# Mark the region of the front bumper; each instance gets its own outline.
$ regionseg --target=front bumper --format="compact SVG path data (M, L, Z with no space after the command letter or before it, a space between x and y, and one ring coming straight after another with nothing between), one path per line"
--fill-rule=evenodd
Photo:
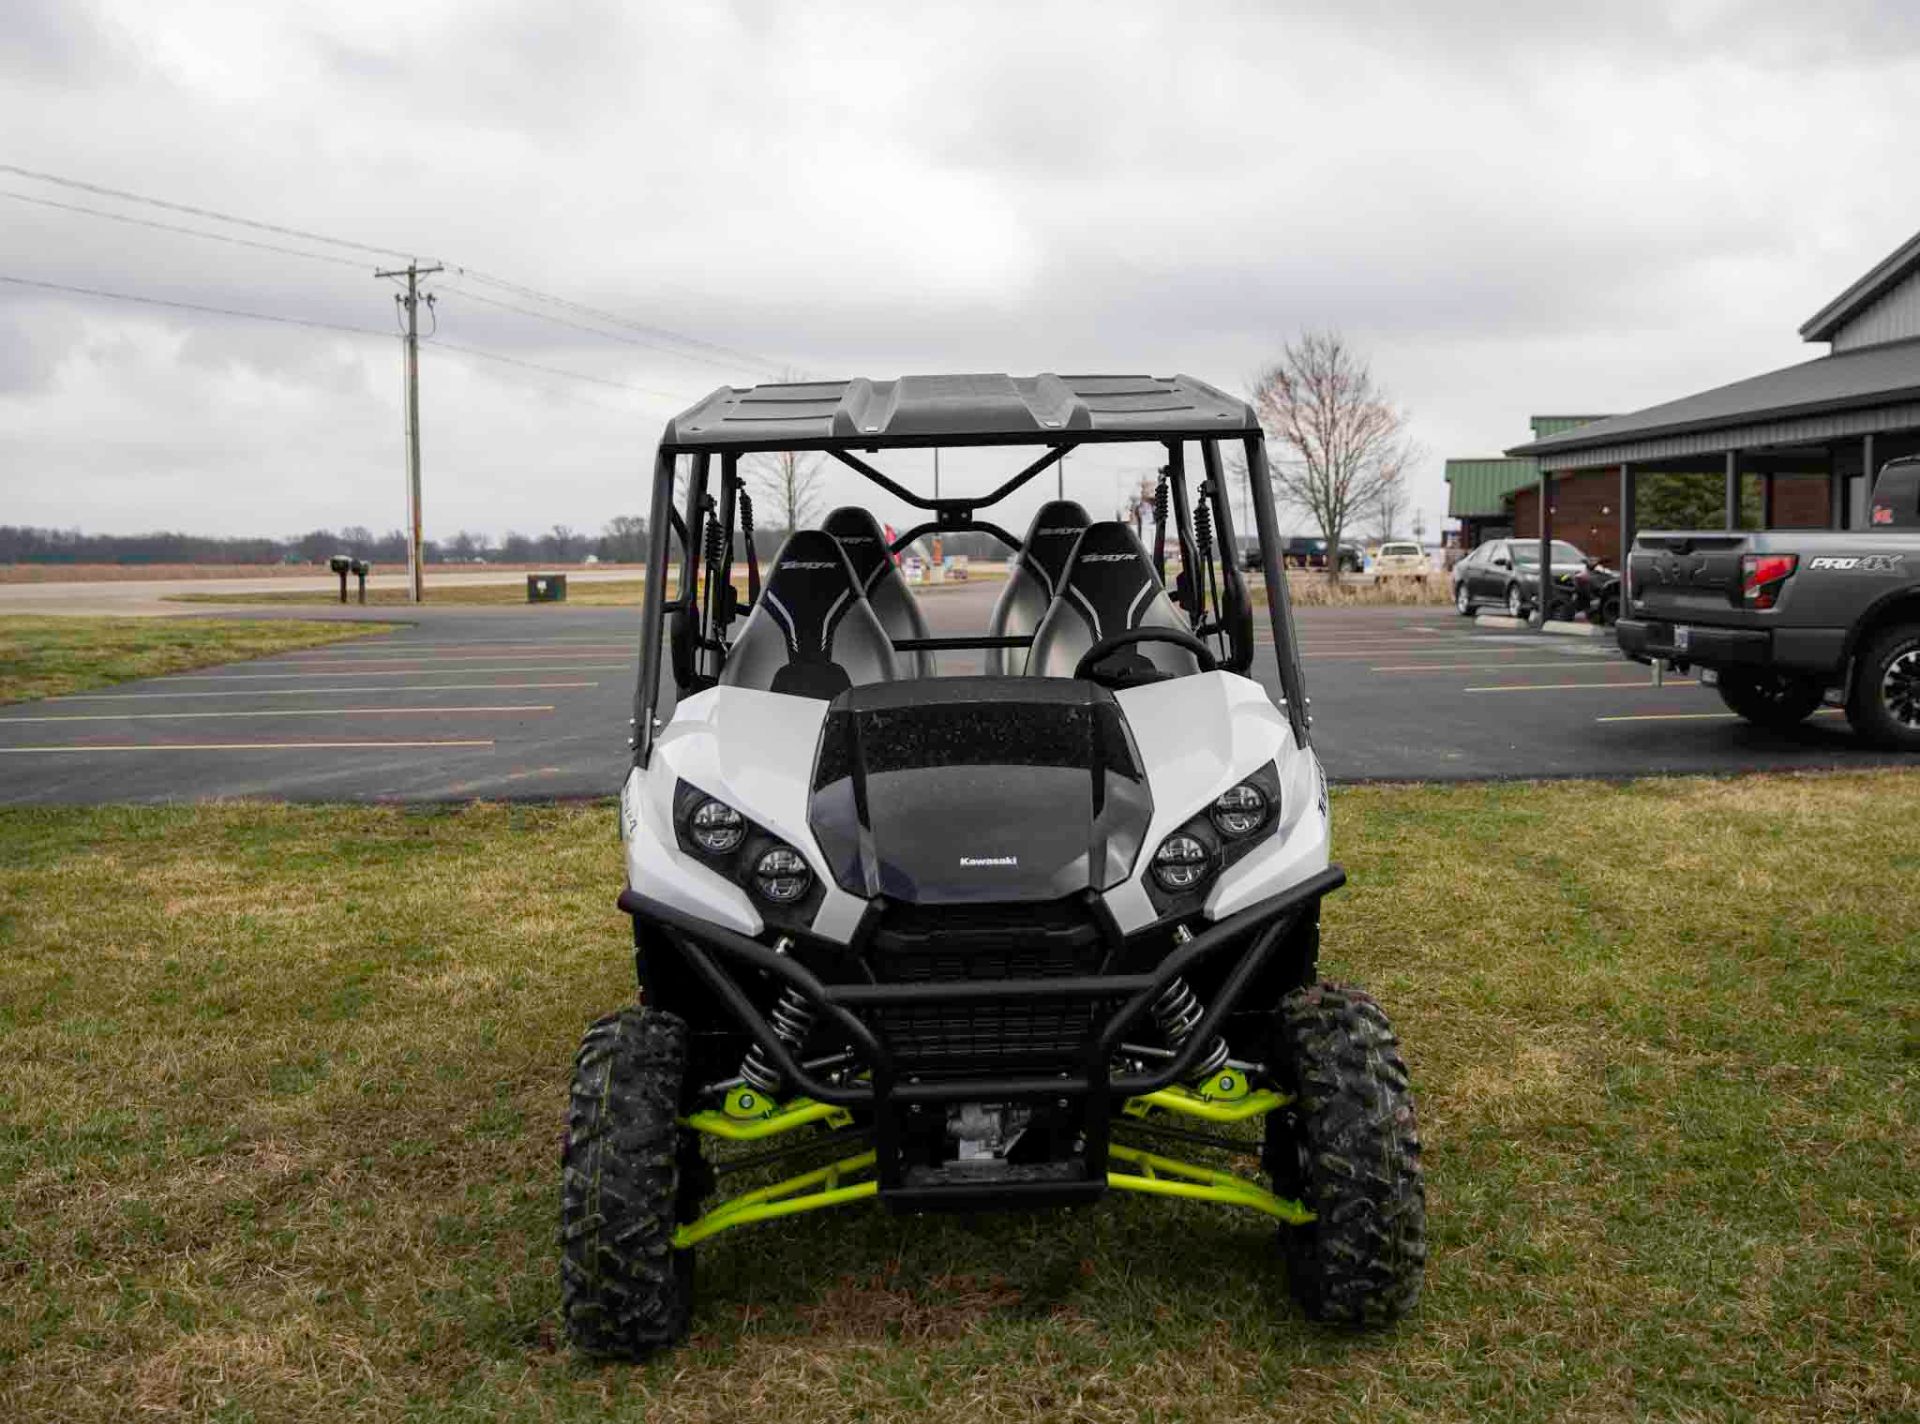
M1184 1081L1288 933L1347 877L1332 865L1281 893L1204 929L1145 972L1004 979L947 979L906 983L827 983L807 968L757 941L631 891L621 893L620 908L668 936L693 973L782 1075L788 1091L834 1107L871 1115L878 1194L893 1207L912 1210L1055 1204L1094 1198L1108 1187L1109 1124L1119 1106ZM887 1008L1003 1003L1026 999L1082 1001L1089 1006L1088 1029L1069 1061L1047 1071L924 1077L903 1069L886 1033ZM1033 1170L978 1177L908 1166L902 1152L906 1115L953 1103L1007 1103L1020 1101L1073 1104L1081 1127L1082 1143L1072 1160ZM1230 951L1237 951L1196 1025L1172 1055L1141 1071L1114 1071L1124 1037L1177 978ZM740 982L740 973L763 975L804 995L835 1034L847 1041L866 1070L864 1078L824 1079L799 1061Z

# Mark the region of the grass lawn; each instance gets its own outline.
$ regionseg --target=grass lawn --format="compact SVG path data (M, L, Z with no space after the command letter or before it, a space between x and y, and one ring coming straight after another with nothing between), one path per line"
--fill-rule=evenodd
M144 678L390 631L389 624L156 618L8 617L0 619L0 704L56 696L138 678Z
M580 1030L631 992L630 940L612 902L621 874L612 807L471 807L435 811L281 806L0 812L0 1419L218 1419L1081 1420L1888 1419L1920 1413L1920 773L1337 791L1336 844L1355 881L1326 905L1325 968L1376 989L1399 1025L1421 1098L1434 1246L1426 1299L1415 1318L1379 1337L1314 1328L1291 1308L1260 1218L1131 1197L1067 1215L905 1221L865 1208L722 1236L702 1247L693 1344L646 1369L583 1365L559 1339L554 1226L565 1073Z

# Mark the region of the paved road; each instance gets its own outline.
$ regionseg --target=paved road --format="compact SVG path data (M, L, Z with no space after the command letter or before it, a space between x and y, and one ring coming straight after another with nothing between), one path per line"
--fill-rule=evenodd
M366 611L366 616L411 624L393 635L0 709L0 802L164 801L243 796L335 800L582 797L612 794L625 768L627 723L637 663L637 609L430 608ZM1716 695L1685 680L1652 687L1647 669L1618 658L1610 642L1478 629L1445 609L1302 610L1299 619L1318 748L1333 778L1344 781L1631 775L1861 765L1893 760L1860 747L1836 713L1822 713L1792 735L1765 734L1726 714ZM930 594L923 602L936 633L983 627L996 585ZM1272 653L1264 648L1255 674L1273 686ZM312 617L321 610L295 609L276 615Z

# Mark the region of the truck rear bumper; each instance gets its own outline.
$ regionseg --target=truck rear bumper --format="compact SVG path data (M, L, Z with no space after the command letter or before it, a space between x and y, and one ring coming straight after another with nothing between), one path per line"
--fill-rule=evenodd
M1661 660L1713 668L1736 667L1767 667L1786 672L1813 675L1838 675L1844 664L1845 630L1820 628L1747 629L1647 619L1621 619L1617 625L1618 645L1627 656L1646 663ZM1686 628L1685 647L1679 646L1678 628Z

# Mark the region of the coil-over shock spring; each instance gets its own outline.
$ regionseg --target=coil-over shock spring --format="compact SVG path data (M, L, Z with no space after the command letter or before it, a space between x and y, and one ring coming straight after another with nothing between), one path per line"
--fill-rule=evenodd
M1204 1016L1204 1006L1183 976L1176 976L1151 1007L1151 1013L1171 1048L1178 1051L1191 1036ZM1190 1069L1189 1078L1197 1082L1211 1077L1225 1065L1229 1057L1229 1047L1224 1037L1216 1036Z
M1204 557L1211 558L1213 551L1213 521L1210 501L1203 496L1194 512L1196 540L1199 553Z
M796 988L790 986L785 989L769 1015L770 1027L790 1053L797 1056L815 1021L816 1010ZM769 1061L760 1044L756 1042L749 1046L740 1064L739 1077L746 1084L770 1096L777 1095L783 1084L782 1075Z

